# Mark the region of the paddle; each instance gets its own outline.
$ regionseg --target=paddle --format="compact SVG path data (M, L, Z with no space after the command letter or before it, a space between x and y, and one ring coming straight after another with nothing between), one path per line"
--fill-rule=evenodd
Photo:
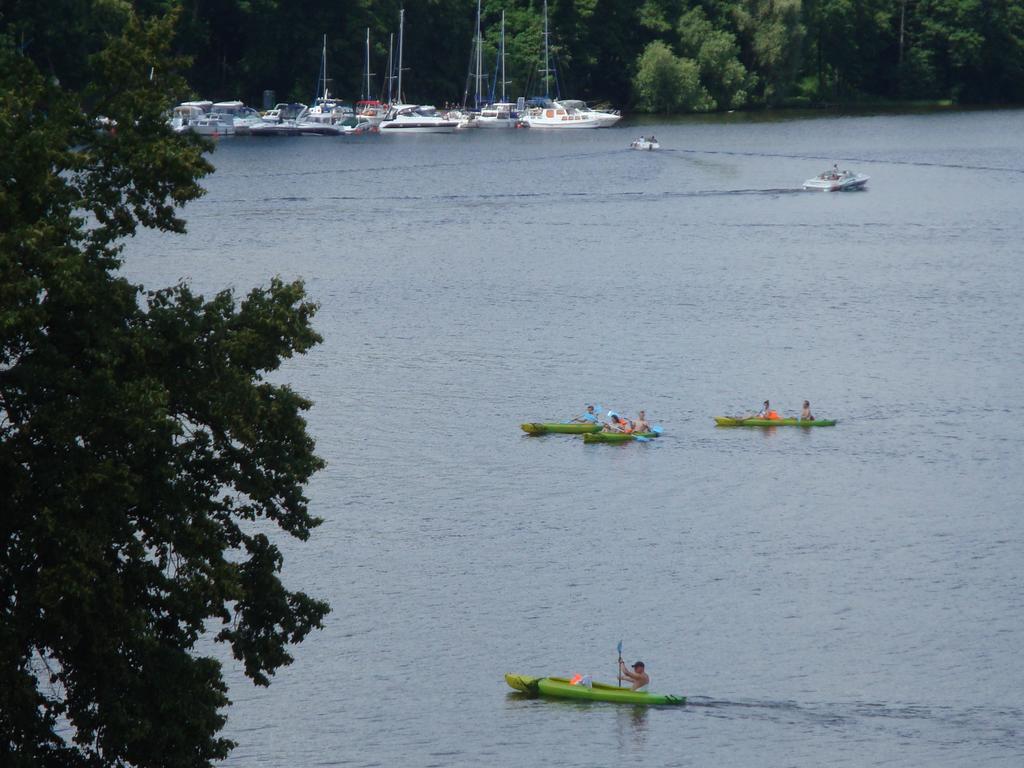
M619 664L618 667L618 684L621 688L622 679L621 672L622 666L622 641L620 640L617 645L618 657Z

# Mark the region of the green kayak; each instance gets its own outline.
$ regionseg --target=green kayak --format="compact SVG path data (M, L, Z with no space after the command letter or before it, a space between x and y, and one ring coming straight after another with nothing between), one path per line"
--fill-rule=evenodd
M811 421L805 421L795 418L769 419L755 418L720 417L714 417L717 426L746 426L763 427L786 426L819 427L834 426L838 420L830 420L818 419Z
M585 443L622 443L632 441L637 437L648 438L657 438L660 433L651 432L633 433L595 432L596 433L582 435Z
M682 705L686 703L686 697L682 696L655 694L598 682L593 682L590 687L578 684L574 685L566 678L551 677L537 678L510 673L506 673L505 678L511 688L534 695L581 700L634 704L657 705Z
M551 433L570 434L581 434L598 432L602 428L602 424L578 423L525 423L521 425L521 429L528 434L533 435L542 435Z

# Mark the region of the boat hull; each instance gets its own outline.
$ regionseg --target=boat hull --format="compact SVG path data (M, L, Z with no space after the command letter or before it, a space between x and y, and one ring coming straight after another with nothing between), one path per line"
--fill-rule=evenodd
M633 441L638 437L643 438L657 438L659 433L650 432L636 433L626 433L604 432L599 431L591 434L584 434L584 442L589 443L621 443Z
M673 695L650 693L598 682L594 682L591 686L573 685L568 679L554 677L534 678L522 675L507 673L505 677L507 683L514 689L528 694L565 699L629 704L633 705L678 706L686 704L686 697Z
M535 435L540 435L552 433L565 434L583 434L599 432L603 426L599 424L577 423L570 424L556 423L525 423L521 425L521 429L528 434Z
M836 425L837 420L828 420L820 419L809 421L804 421L794 418L772 419L721 417L715 417L716 426L728 426L766 427L787 426L812 427L826 427Z

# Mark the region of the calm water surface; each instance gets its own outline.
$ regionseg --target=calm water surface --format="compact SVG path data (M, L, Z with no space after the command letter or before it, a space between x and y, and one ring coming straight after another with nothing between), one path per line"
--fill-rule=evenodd
M207 196L187 209L188 236L141 235L128 248L125 274L153 288L185 279L207 295L229 285L242 293L274 276L301 277L321 307L316 323L326 342L282 374L316 402L308 421L328 466L309 487L313 510L326 521L308 544L285 542L287 583L329 600L335 610L267 690L248 686L238 664L225 657L234 703L226 733L239 742L230 766L716 765L721 766L1019 766L1024 764L1024 615L1021 400L1024 269L1024 111L747 122L689 122L557 135L516 131L443 136L222 141ZM644 659L656 691L687 694L690 707L663 710L524 699L505 688L502 673L614 675L618 640L631 660ZM568 418L591 401L630 412L645 408L667 435L649 444L584 446L577 437L524 437L521 421ZM711 416L753 410L766 398L787 415L809 398L816 415L841 419L835 429L761 431L715 428ZM799 192L800 183L834 162L871 175L867 192L831 195ZM657 135L665 150L642 154L625 148L639 130Z

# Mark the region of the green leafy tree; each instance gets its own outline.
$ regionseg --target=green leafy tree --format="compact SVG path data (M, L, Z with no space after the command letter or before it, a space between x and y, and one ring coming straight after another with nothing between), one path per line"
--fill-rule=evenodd
M745 0L738 4L734 13L738 29L745 42L746 53L749 58L748 68L758 74L761 100L769 104L778 102L785 98L793 88L801 63L801 47L805 29L801 22L801 0Z
M183 285L149 292L117 275L122 245L140 226L175 232L185 229L176 209L203 192L197 181L211 169L203 157L206 144L170 133L163 110L186 88L166 47L173 36L174 16L143 22L121 3L123 31L66 78L59 59L15 35L24 17L6 16L0 29L0 162L0 478L0 765L16 767L207 766L227 755L232 743L220 736L228 701L219 663L195 649L204 636L226 644L254 682L265 686L277 668L292 661L287 649L321 624L327 604L284 588L279 577L283 558L268 534L277 529L304 540L319 521L309 514L302 486L320 466L301 414L310 404L287 386L269 384L263 376L318 342L301 284L275 281L238 302L226 291L206 302ZM98 114L116 121L116 130L98 129ZM73 81L92 84L83 93L60 85ZM83 18L64 19L70 30Z
M700 82L699 67L693 60L677 57L665 43L656 41L649 44L638 59L635 86L641 107L650 111L668 114L683 111L707 111L715 108L714 100Z
M742 107L747 103L749 91L756 79L750 75L739 59L740 48L733 33L723 29L716 29L701 7L696 7L683 14L678 25L682 51L684 55L697 61L700 71L701 82L707 88L719 107L730 108Z

